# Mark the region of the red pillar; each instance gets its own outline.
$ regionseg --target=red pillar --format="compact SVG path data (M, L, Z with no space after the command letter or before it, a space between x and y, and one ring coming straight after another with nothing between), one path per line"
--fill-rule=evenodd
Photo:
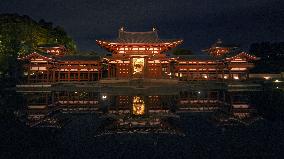
M171 72L170 67L170 62L169 60L168 65L167 76L165 77L169 78L168 74L172 73ZM175 71L174 70L174 72L175 72Z
M98 76L98 78L96 79L100 80L100 69L99 64L97 64Z
M70 81L70 69L68 69L68 81Z
M108 63L108 79L110 79L110 63Z

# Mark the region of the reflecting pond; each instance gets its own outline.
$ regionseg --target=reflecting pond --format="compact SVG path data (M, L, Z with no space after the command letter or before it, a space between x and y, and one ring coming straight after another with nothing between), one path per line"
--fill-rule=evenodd
M13 115L4 117L1 136L3 152L0 158L9 158L13 157L20 158L134 158L204 158L259 157L264 158L281 157L282 153L284 137L283 132L283 108L279 105L283 104L283 93L274 91L268 92L231 92L219 90L180 91L171 93L147 92L142 93L125 92L120 94L100 91L82 90L74 91L55 91L18 93L11 91L2 94L2 106L9 107L13 111Z

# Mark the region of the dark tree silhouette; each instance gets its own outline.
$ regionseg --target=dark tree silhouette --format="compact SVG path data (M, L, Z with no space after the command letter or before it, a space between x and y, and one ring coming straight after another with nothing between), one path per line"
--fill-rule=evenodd
M64 29L58 26L54 28L52 23L41 20L37 22L25 15L21 16L17 14L0 14L0 74L5 74L13 72L16 65L16 59L19 55L23 55L27 54L36 49L38 45L47 44L53 44L64 45L68 49L68 53L74 53L76 47L74 42L67 34Z
M269 42L263 42L259 43L255 43L251 44L249 52L261 58L262 59L256 62L256 66L252 71L252 72L261 73L275 73L284 72L284 42L271 43Z

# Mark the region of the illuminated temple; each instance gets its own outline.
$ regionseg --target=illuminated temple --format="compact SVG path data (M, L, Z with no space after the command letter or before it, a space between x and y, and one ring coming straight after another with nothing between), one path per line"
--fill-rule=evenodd
M245 52L236 46L225 46L220 39L209 48L204 50L202 54L180 55L168 57L164 52L168 52L172 49L181 44L183 40L179 39L160 39L156 29L146 32L129 32L121 28L118 32L118 38L107 40L96 40L97 44L108 51L113 55L104 57L92 55L66 55L67 51L63 46L40 46L38 50L27 55L19 58L24 64L24 74L26 78L25 83L48 83L80 81L98 81L102 79L156 79L200 80L246 80L248 77L248 70L254 66L252 62L258 58Z

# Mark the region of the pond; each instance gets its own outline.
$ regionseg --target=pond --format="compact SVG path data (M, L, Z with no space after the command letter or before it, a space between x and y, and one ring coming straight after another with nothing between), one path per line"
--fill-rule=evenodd
M283 99L283 92L274 90L253 92L228 91L224 90L194 90L174 91L165 93L157 91L149 92L129 92L93 91L89 89L83 90L62 91L20 92L7 89L1 92L1 104L3 117L1 123L1 158L265 158L281 158L284 148Z

